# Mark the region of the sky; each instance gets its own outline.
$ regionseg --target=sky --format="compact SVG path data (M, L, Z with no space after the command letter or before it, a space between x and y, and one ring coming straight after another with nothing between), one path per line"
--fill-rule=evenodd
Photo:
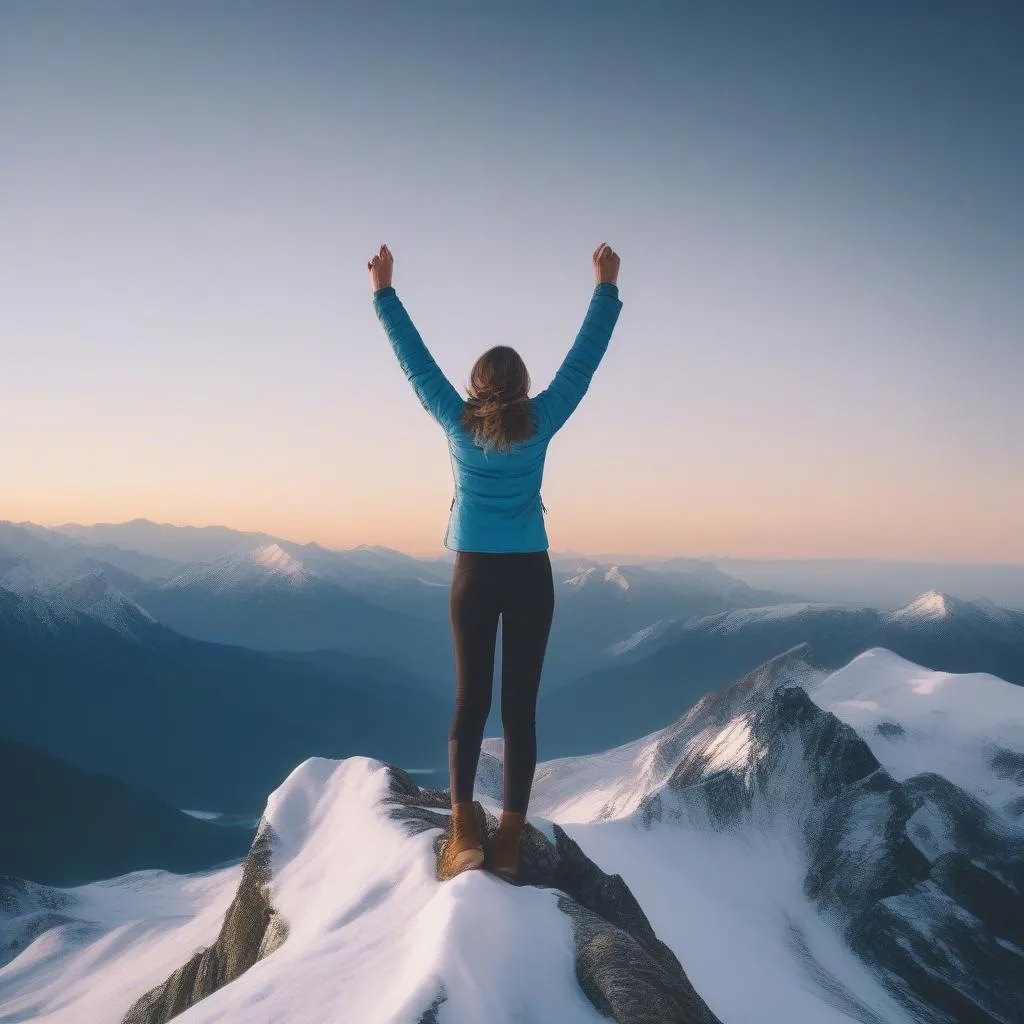
M453 486L445 439L407 385L373 310L366 260L386 241L395 255L395 288L441 367L461 391L475 357L494 344L513 344L528 362L535 394L547 385L580 328L593 288L592 250L606 240L620 253L621 318L586 399L549 447L543 492L552 549L663 554L1024 562L1024 12L1015 2L581 2L340 4L297 2L56 3L4 0L0 15L0 518L49 524L132 520L234 526L337 547L374 542L421 555L440 552Z

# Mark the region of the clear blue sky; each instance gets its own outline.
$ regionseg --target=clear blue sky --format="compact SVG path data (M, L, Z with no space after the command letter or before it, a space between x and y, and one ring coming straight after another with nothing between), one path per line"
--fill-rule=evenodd
M453 485L443 438L407 387L372 310L365 261L386 240L396 256L396 288L442 367L460 388L476 355L496 342L517 346L541 390L578 331L592 288L591 251L605 239L621 253L622 318L588 397L550 449L544 493L553 548L661 553L1024 561L1024 115L1024 13L1017 3L517 3L64 3L6 1L0 20L0 517L50 523L148 518L259 529L340 547L370 541L421 553L439 550Z

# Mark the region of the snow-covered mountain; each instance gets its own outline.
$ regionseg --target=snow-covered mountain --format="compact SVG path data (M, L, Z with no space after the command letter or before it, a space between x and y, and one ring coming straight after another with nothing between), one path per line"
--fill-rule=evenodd
M231 590L256 588L270 584L282 584L289 587L300 587L309 582L314 575L301 561L287 552L276 541L249 550L228 556L210 563L200 563L175 576L164 585L164 589L204 588L213 594Z
M315 1022L570 1021L868 1024L1007 1024L1024 1018L1024 855L1022 811L1013 795L1024 793L1024 689L985 675L959 676L927 670L883 650L871 649L834 673L822 667L804 646L768 662L662 730L601 754L538 764L518 886L481 871L437 882L436 857L446 821L448 793L418 787L409 775L373 758L311 759L298 766L271 796L245 863L188 877L149 871L66 891L5 881L0 888L0 1014L16 1021L31 1013L52 1022L102 1020L149 1024L181 1013L181 1021ZM475 788L489 838L501 796L501 743L487 740Z
M813 601L839 601L843 603L888 608L905 605L922 593L932 589L957 594L972 601L987 597L999 606L1024 611L1024 564L947 563L907 562L861 558L851 559L751 559L714 557L709 560L726 574L744 581L752 587L779 590L800 594Z
M0 521L0 585L8 589L24 591L46 591L89 573L101 572L114 584L133 597L151 581L160 582L181 571L182 564L107 545L86 544L34 524Z
M28 524L0 524L0 587L46 595L98 573L132 602L165 625L194 638L261 649L303 652L336 651L359 656L385 655L425 679L451 680L452 654L448 630L451 557L423 560L373 544L338 550L219 527L179 527L139 520L130 523L48 529ZM553 561L559 604L546 655L546 686L552 689L600 666L609 643L627 643L631 635L657 620L670 621L780 600L779 595L756 591L703 562L679 559L652 568L554 556Z
M652 730L685 711L710 690L724 686L776 654L802 643L809 643L824 666L835 669L872 647L883 647L930 668L961 672L987 672L1017 684L1024 684L1024 613L998 608L990 602L969 602L931 591L902 608L891 611L823 603L797 602L726 610L712 615L653 619L623 640L603 643L603 666L561 687L541 688L538 721L542 745L557 745L561 753L585 753L614 746Z
M838 672L827 672L802 647L769 663L730 688L709 694L669 728L604 753L539 764L530 809L560 823L605 869L621 873L700 991L723 1020L833 1020L805 1003L808 990L836 1010L835 1020L1008 1021L1024 1020L1024 897L1024 690L991 676L932 672L881 649L866 651ZM746 991L722 978L721 963L738 962L772 985L757 995L772 1009L755 1010ZM500 758L500 742L486 742L489 761ZM492 763L485 778L501 784Z
M376 760L355 756L340 762L317 758L302 763L271 796L245 863L194 877L145 872L69 891L0 880L0 944L9 960L0 970L0 1010L8 1020L38 1015L53 1023L89 1020L155 1024L182 1012L181 1022L244 1020L252 1024L395 1021L510 1022L529 1020L595 1024L601 1020L717 1023L670 948L660 941L621 878L606 875L556 826L540 822L525 835L522 885L513 886L484 871L470 872L442 884L436 877L437 853L449 811L446 793L420 789L406 773Z
M430 618L400 609L401 601L374 600L372 588L354 588L339 582L339 573L331 560L293 545L272 543L209 563L193 566L147 594L143 606L161 622L183 634L196 639L266 651L314 652L333 651L361 657L379 657L381 652L402 669L417 673L434 692L448 693L452 659L451 640L442 627L440 608L447 608L447 588L420 582L408 584L438 608ZM392 587L402 589L396 579L389 577Z
M105 573L98 570L66 581L55 586L46 593L51 602L63 603L108 626L127 638L139 641L152 634L157 625L152 615L110 582Z

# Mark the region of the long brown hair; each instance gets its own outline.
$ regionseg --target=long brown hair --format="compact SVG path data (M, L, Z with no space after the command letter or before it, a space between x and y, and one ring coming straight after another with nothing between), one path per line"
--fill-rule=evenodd
M463 426L482 447L508 451L511 443L531 437L535 431L529 400L530 377L524 362L514 348L500 345L488 350L474 363L462 416Z

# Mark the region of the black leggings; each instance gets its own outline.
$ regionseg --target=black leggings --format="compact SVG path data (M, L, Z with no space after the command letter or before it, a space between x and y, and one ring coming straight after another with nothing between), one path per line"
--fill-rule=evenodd
M551 565L547 551L520 553L460 552L456 554L450 598L450 614L455 652L456 682L455 711L449 734L449 762L452 802L471 801L482 739L491 704L498 617L502 616L502 664L501 707L504 736L504 809L526 814L532 784L537 752L535 716L542 666L553 615L554 591Z

